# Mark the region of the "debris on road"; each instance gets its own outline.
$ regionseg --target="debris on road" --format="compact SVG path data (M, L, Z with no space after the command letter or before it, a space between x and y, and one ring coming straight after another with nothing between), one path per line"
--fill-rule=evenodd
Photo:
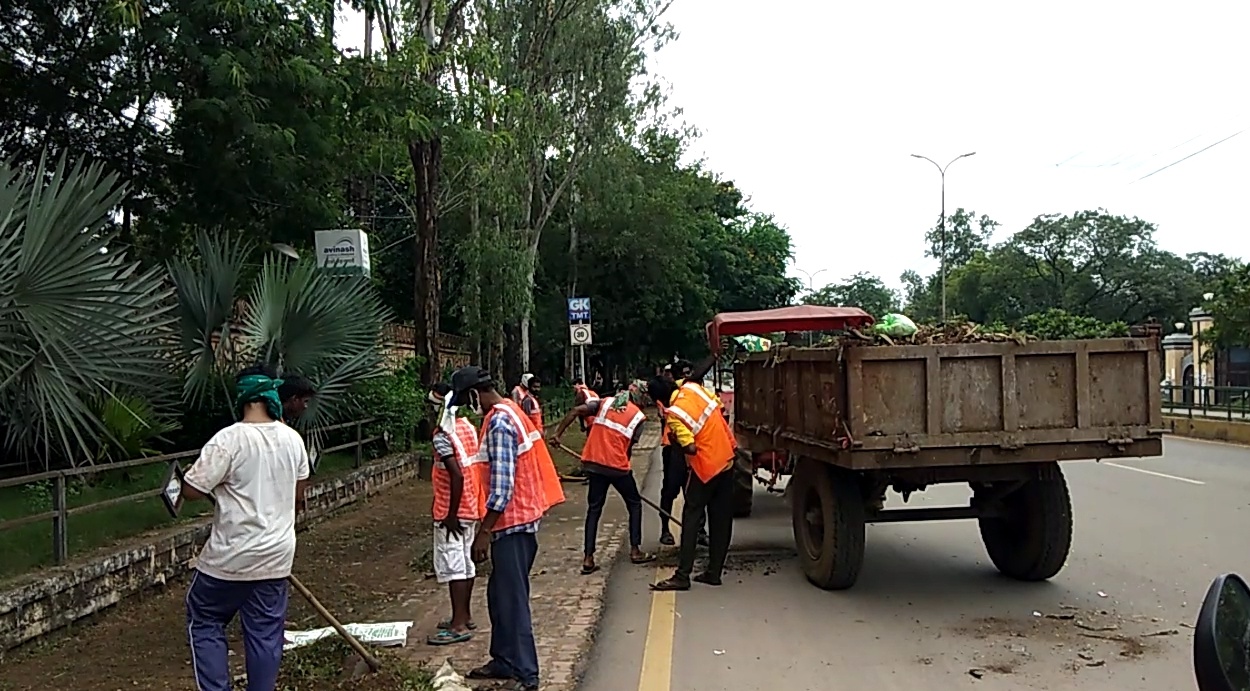
M409 629L414 622L400 622L357 624L347 624L343 627L362 643L369 644L380 647L395 647L405 645ZM305 631L284 631L284 650L289 650L311 644L322 639L335 635L335 631L331 626Z

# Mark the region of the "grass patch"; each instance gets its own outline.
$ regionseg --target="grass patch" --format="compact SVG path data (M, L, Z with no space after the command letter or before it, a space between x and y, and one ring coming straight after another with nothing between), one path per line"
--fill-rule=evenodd
M75 558L145 532L186 522L208 513L211 509L205 504L193 504L184 509L183 518L171 519L159 497L150 497L69 517L67 524L69 557ZM164 462L146 466L102 472L95 476L68 479L66 498L68 508L80 507L160 487L168 467ZM52 522L47 520L0 532L0 581L53 565ZM19 518L52 510L53 481L47 480L16 487L0 488L0 521ZM324 481L355 470L355 454L349 450L323 456L312 482Z
M276 691L313 691L336 690L373 691L433 691L430 672L413 666L390 651L384 650L371 651L379 658L382 670L374 674L357 674L358 670L365 671L364 663L344 641L336 636L284 653Z
M554 446L548 446L557 469L560 473L566 474L581 468L580 458ZM562 444L575 451L579 451L584 447L586 436L575 422L565 433L562 437Z

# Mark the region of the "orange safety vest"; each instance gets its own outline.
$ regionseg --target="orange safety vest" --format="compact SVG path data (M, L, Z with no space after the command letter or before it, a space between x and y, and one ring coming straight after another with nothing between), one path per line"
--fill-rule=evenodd
M485 437L489 430L492 417L500 414L509 416L520 435L514 479L514 493L494 527L496 532L539 520L550 508L563 502L565 498L559 476L544 440L541 427L537 427L515 401L505 400L492 407L482 422L482 442L479 449L479 458L487 459L487 449Z
M700 383L686 382L680 387L667 411L688 428L695 438L696 454L687 457L691 469L703 482L707 482L732 466L737 443L724 416L720 414L721 405Z
M592 419L592 425L582 452L583 460L617 470L626 471L630 469L630 446L636 429L646 417L634 403L628 402L620 410L613 410L610 401L605 401L600 404L599 412Z
M583 397L580 403L582 404L600 400L598 394L593 390L583 384L574 385L575 401L578 394Z
M513 400L521 406L522 413L531 419L540 431L544 427L541 403L524 387L519 385L513 388L512 394ZM525 414L523 405L526 399L534 399L534 412L529 414Z
M464 478L464 489L459 506L457 518L474 521L479 520L484 516L489 466L478 459L479 443L477 432L470 421L459 417L455 422L455 434L449 435L441 428L435 433L449 436L455 455L455 461L459 462ZM433 517L437 522L447 517L451 502L451 478L441 459L435 459L432 476L433 493Z

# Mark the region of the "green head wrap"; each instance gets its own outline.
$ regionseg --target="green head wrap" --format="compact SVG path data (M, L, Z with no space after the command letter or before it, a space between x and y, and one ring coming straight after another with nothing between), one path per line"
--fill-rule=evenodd
M284 381L280 379L273 379L261 374L252 374L240 378L236 384L236 392L235 407L237 412L241 417L243 408L246 404L257 402L264 402L268 413L272 419L279 421L283 419L283 408L278 392L278 388Z
M610 408L614 411L618 411L626 407L626 405L630 402L631 396L630 392L627 389L618 393L610 402Z

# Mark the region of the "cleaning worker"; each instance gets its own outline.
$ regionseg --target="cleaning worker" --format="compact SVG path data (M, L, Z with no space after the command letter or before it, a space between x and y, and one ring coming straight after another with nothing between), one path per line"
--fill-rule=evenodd
M466 406L484 416L479 456L490 464L486 512L472 544L472 558L480 564L489 557L492 567L487 586L487 599L491 625L490 660L467 674L470 679L516 680L512 691L537 691L539 684L539 665L530 610L530 574L538 549L537 535L542 517L552 507L565 501L559 478L541 431L516 403L499 394L489 373L477 366L467 366L452 374L453 406Z
M539 397L542 385L541 380L531 373L522 374L521 382L512 390L512 399L520 406L523 411L534 423L540 431L544 426L541 404Z
M660 377L662 388L651 394L660 412L664 431L662 438L662 480L660 502L661 509L671 514L677 496L685 493L690 475L689 464L672 430L672 422L666 414L668 406L676 396L679 388L691 374L693 366L687 359L666 365ZM683 518L683 525L696 527L696 546L707 546L709 542L704 520L701 516L697 522L689 523ZM660 544L673 545L675 541L669 527L669 520L662 517Z
M427 398L439 407L438 424L431 439L435 460L432 474L434 535L433 544L433 563L435 576L439 584L447 584L451 603L451 617L438 624L438 631L427 639L428 644L439 646L465 642L472 638L476 625L471 616L471 600L477 570L471 556L471 547L485 510L486 464L478 462L479 440L477 431L469 420L456 415L456 408L447 404L451 386L440 382L433 387Z
M673 576L651 586L654 591L689 590L693 581L715 586L721 585L723 571L732 533L734 480L732 473L736 442L727 421L721 413L722 406L717 396L687 373L666 411L668 425L690 468L690 475L685 489L682 522L685 526L697 525L706 514L710 541L707 570L691 577L697 549L697 535L688 529L683 530L677 569Z
M645 564L654 561L656 557L642 551L642 499L631 468L631 454L643 431L644 414L630 399L630 391L621 391L615 398L605 400L597 399L572 407L559 423L551 437L551 444L558 446L562 436L575 419L589 419L591 427L581 454L582 465L588 480L588 504L585 522L585 544L581 573L586 576L599 570L595 560L597 531L609 488L614 488L626 504L629 520L630 559L633 564Z
M186 500L213 498L215 503L210 534L198 556L186 597L187 633L196 688L206 691L227 691L232 681L226 628L238 614L245 642L245 662L249 691L274 690L283 653L289 581L296 549L295 517L310 471L309 458L300 434L285 423L278 391L282 383L272 368L260 365L240 371L236 379L235 409L240 421L221 430L207 442L183 477L181 493Z

